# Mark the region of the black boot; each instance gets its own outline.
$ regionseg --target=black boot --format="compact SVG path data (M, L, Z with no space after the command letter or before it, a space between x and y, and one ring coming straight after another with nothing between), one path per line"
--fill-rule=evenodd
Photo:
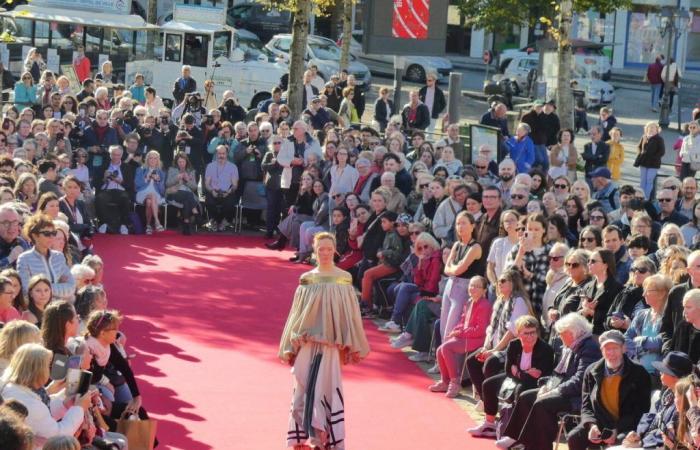
M183 222L182 227L182 234L186 236L192 235L191 234L191 223L189 222Z
M280 251L284 249L286 245L288 240L285 236L281 234L277 240L271 243L267 243L265 244L268 249L274 250L278 250Z

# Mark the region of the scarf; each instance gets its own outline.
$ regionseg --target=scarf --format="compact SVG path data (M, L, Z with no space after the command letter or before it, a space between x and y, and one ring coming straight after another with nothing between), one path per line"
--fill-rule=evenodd
M567 369L570 363L571 358L576 354L580 345L583 341L591 336L591 333L584 333L583 335L576 339L570 348L564 347L561 358L558 364L554 370L554 374L562 376L566 375Z
M104 346L96 337L88 336L86 340L86 344L91 353L96 361L100 367L105 367L107 364L110 357L110 346Z
M504 336L507 330L507 324L512 313L515 302L519 297L515 298L507 299L499 298L496 302L494 306L486 336L484 347L488 350L493 349L492 341L495 335L499 340Z
M31 389L32 391L33 392L39 396L41 401L50 409L50 397L44 387L40 387L42 388L35 389Z

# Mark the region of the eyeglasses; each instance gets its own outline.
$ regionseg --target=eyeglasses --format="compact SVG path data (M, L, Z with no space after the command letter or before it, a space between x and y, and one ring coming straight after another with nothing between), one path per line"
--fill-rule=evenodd
M576 262L572 263L568 263L568 262L564 265L568 268L574 268L572 269L578 268L582 265L581 264Z
M134 114L138 117L144 117L147 115L144 113L136 113L138 114Z
M600 215L591 215L590 218L591 221L600 221L604 220L604 216Z
M411 230L410 235L415 236L417 236L421 234L423 232L419 231L412 231Z
M564 184L554 184L554 187L558 189L568 189L568 185Z
M552 261L556 262L560 261L563 257L564 256L549 256L549 260Z
M421 251L425 249L430 248L426 245L421 245L423 246L416 246L416 250L419 251Z
M335 194L331 197L334 199L336 199L341 198L343 194Z
M516 199L521 200L525 198L525 195L517 194L513 194L509 197L513 200Z
M16 220L13 221L7 220L3 221L0 221L0 225L7 228L14 226L18 226L20 223L20 222Z
M663 189L674 190L674 191L678 189L678 187L674 185L670 186L667 186L663 187Z
M46 230L41 230L43 231L39 231L35 234L43 235L41 236L48 237L56 237L57 235L57 231L55 230L50 230L52 231Z
M488 167L489 166L478 165L474 166L478 169L487 169Z
M508 282L510 280L504 279L499 279L498 282L498 284L504 284Z
M273 145L282 145L282 142L273 142Z
M661 202L671 202L674 200L670 198L658 198L658 201Z
M424 183L426 184L421 184L420 183L419 188L423 189L429 187L429 183Z
M647 268L643 267L632 267L629 272L636 273L644 274L648 273L649 270Z
M595 242L595 238L593 237L581 237L580 240L580 242L588 242L592 243Z

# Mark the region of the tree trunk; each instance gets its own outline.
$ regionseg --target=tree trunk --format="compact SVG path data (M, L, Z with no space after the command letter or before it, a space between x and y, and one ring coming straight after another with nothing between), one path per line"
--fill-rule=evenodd
M343 21L342 44L341 49L340 70L347 69L349 64L350 41L352 38L352 22L353 0L344 0Z
M302 111L303 80L303 76L306 66L305 62L308 36L309 30L309 19L312 5L310 0L297 0L294 12L294 18L292 32L292 39L290 51L289 72L287 100L291 113L291 117L298 117Z
M572 71L572 62L573 58L570 39L572 19L572 0L563 0L560 4L558 51L558 64L556 94L556 100L558 112L562 129L568 128L573 129L574 125L573 115L574 101L570 84Z

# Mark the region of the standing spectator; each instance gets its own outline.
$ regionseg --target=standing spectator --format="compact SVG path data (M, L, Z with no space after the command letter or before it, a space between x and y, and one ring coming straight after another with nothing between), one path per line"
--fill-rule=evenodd
M574 141L574 132L570 129L563 129L558 132L555 144L550 147L550 163L549 176L554 180L560 177L568 177L571 181L576 181L576 166L578 155L576 148L573 143Z
M608 214L620 206L620 195L618 187L611 179L611 175L610 170L606 167L599 167L588 174L590 177L593 191L592 195L592 199L599 202L605 214Z
M362 86L358 85L356 79L354 75L348 75L346 81L347 87L351 87L354 91L353 103L357 111L359 117L361 120L365 110L366 103L365 100L365 95Z
M601 107L599 114L599 125L602 130L602 140L606 142L610 140L610 131L617 126L617 120L609 107Z
M663 81L661 74L664 67L662 63L662 55L657 55L654 62L648 65L645 78L650 85L651 95L651 108L653 112L658 112L657 108L660 102L662 93Z
M531 126L523 122L517 126L515 135L508 139L506 143L511 159L515 162L518 173L529 173L533 165L537 163L537 151L535 146L531 137Z
M75 70L78 81L81 83L86 79L90 78L91 72L91 63L89 59L85 54L84 46L80 44L76 46L75 52L76 54L73 62L73 66Z
M145 101L144 105L147 110L147 114L152 116L157 117L161 109L165 107L161 97L156 95L156 91L153 87L149 86L144 89Z
M532 108L529 112L522 116L521 121L529 125L530 129L529 134L534 146L534 161L533 166L540 166L547 173L549 166L549 160L546 147L547 137L547 131L543 119L543 112L544 102L540 99L533 102Z
M283 167L278 163L277 159L283 142L283 138L275 135L271 138L268 151L263 158L261 166L264 173L265 192L267 201L266 212L266 238L272 238L279 222L284 204L284 198L280 184Z
M84 131L82 145L89 151L89 159L87 164L91 180L91 185L99 188L102 184L104 174L104 170L108 164L108 148L119 143L117 131L109 125L109 113L104 110L98 110L95 119Z
M556 105L554 100L549 100L543 107L542 114L540 122L544 128L546 136L546 147L548 148L554 145L558 142L558 135L561 128L560 120L556 112Z
M79 102L83 102L86 98L94 96L95 82L91 78L87 78L82 81L82 89L76 94L76 98Z
M494 102L489 110L481 116L479 124L499 128L501 131L503 140L511 136L510 135L508 128L507 114L508 110L505 104L498 102Z
M33 107L36 103L37 95L37 88L30 72L23 72L21 76L21 80L14 85L14 103L17 108Z
M134 84L128 88L130 93L131 93L132 99L138 101L140 105L144 105L146 101L145 89L146 87L144 83L145 79L143 74L139 73L136 73L134 79Z
M98 230L100 233L113 232L117 230L124 235L128 234L127 225L130 221L129 214L132 208L132 200L134 196L134 169L131 165L122 163L123 149L117 145L109 146L110 161L104 173L104 183L98 187L98 192L95 199L95 205L98 219L102 222Z
M306 70L303 75L303 84L302 88L303 92L302 99L302 109L306 109L307 105L311 102L313 98L319 95L319 90L312 84L314 73L310 70Z
M681 169L680 178L684 179L687 177L694 177L697 171L700 167L700 120L694 120L688 124L689 134L683 138L679 154L681 161Z
M664 87L664 91L669 93L669 110L672 110L674 96L678 89L680 80L683 77L674 58L669 57L669 63L664 66L661 72L661 78Z
M182 103L185 98L185 94L195 92L197 88L197 84L195 79L191 78L191 67L188 65L183 65L181 69L181 76L175 81L172 93L176 104Z
M584 145L584 149L582 157L585 162L584 172L587 184L591 187L591 172L600 167L606 167L610 152L609 145L602 141L603 132L600 126L593 126L588 133L592 141Z
M42 74L47 68L47 66L40 51L36 48L30 48L24 61L24 71L28 71L32 76L35 83L38 83L40 78Z
M682 315L683 319L673 330L672 335L669 340L668 335L663 335L663 353L665 354L671 351L677 351L682 352L688 355L692 361L696 361L700 360L700 333L697 332L700 328L700 289L695 288L686 292L682 301Z
M356 108L353 102L355 92L351 87L347 87L342 91L343 99L340 104L338 114L344 125L344 126L348 127L354 124L359 124L360 120L360 117Z
M661 160L665 153L665 144L663 139L660 135L660 130L659 125L655 122L648 122L644 128L644 133L637 147L638 153L633 166L640 168L641 176L640 185L647 200L651 200L651 193L654 191L657 173L661 165Z
M204 184L206 199L206 205L212 218L212 228L216 228L219 231L224 231L226 227L226 220L231 221L233 217L235 205L236 197L235 193L238 185L238 171L236 166L227 159L228 150L225 146L221 145L216 150L216 159L209 164L206 168Z
M608 159L607 166L611 173L612 180L619 181L621 177L621 169L624 162L625 152L624 147L621 142L622 130L617 127L613 127L610 131L610 139L606 142L610 148L610 154Z
M103 86L110 87L112 85L117 83L117 79L116 75L113 71L113 66L111 61L107 60L102 63L101 71L96 74L95 77L96 80L102 80Z
M419 95L418 91L412 90L409 95L409 102L404 107L401 114L402 116L402 126L405 132L408 132L418 130L424 130L430 126L431 120L430 111L426 105L420 101Z
M389 97L389 87L382 87L379 91L379 96L376 101L374 107L374 119L379 126L379 131L383 133L385 130L390 118L395 114L395 108L393 102Z
M422 103L426 105L430 113L430 123L426 130L432 134L435 130L437 120L444 111L447 106L447 102L444 93L437 85L437 74L431 71L426 74L426 85L420 88L419 93L419 98Z

